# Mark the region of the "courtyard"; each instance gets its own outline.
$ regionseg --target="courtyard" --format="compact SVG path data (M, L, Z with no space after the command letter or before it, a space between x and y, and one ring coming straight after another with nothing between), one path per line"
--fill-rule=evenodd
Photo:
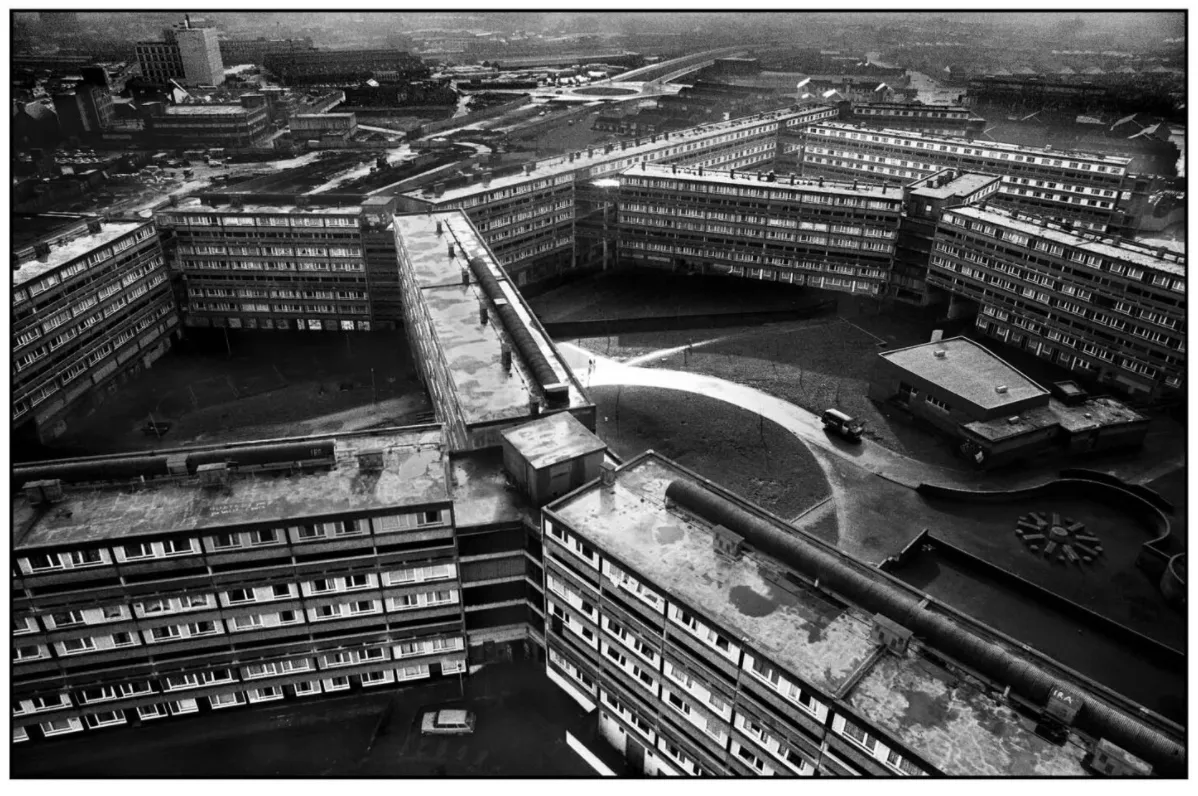
M115 451L150 450L196 444L319 434L431 421L433 412L423 388L419 383L403 332L337 333L230 331L227 344L221 330L189 330L187 337L153 365L130 380L89 415L68 424L68 432L30 458L94 455ZM150 422L170 425L162 436L146 429Z
M450 678L379 691L367 691L252 708L237 708L137 727L119 727L12 748L11 776L23 778L138 777L422 777L437 776L578 777L595 775L592 769L565 744L565 728L583 719L583 710L545 676L543 663L492 664L461 680ZM466 707L478 716L477 732L467 737L421 736L418 725L423 710L448 704Z

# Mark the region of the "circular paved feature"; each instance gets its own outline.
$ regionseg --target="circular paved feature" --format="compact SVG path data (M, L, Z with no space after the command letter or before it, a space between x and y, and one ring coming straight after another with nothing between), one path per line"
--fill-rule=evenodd
M1086 530L1085 524L1053 512L1049 515L1044 512L1032 512L1019 517L1015 532L1030 552L1060 563L1090 564L1103 552L1100 540Z

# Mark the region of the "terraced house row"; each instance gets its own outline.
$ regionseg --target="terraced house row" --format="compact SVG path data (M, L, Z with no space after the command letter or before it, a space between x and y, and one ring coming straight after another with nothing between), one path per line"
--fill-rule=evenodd
M151 364L170 347L178 321L160 241L151 222L106 222L96 219L82 221L26 250L13 252L12 285L13 340L12 387L14 434L52 438L64 432L68 415L107 400L125 379Z
M1116 239L1081 235L1040 219L998 210L960 207L943 212L928 269L928 283L977 305L976 325L982 332L1126 392L1140 396L1181 390L1185 379L1186 267L1185 256Z
M806 126L781 142L780 158L783 166L803 174L904 184L946 168L999 176L1003 182L994 203L1093 231L1127 235L1136 228L1129 210L1136 181L1128 176L1129 158L1045 149L993 142L922 134L908 130L876 129L840 123L819 123Z
M600 737L623 754L634 772L652 775L875 776L1076 776L1100 772L1124 776L1182 771L1184 755L1175 725L924 595L652 452L647 452L547 506L543 510L547 670L551 679L596 717Z

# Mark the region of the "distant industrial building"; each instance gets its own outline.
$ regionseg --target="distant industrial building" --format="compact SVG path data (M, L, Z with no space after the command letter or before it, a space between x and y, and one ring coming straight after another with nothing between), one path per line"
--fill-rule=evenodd
M1048 452L1091 453L1111 448L1140 446L1147 432L1148 419L1110 398L1087 398L1075 389L1062 401L981 346L965 338L959 337L879 354L869 388L870 398L892 403L958 439L963 451L980 466L999 466Z
M394 72L402 80L418 80L428 78L430 71L421 60L404 51L388 49L352 49L338 50L293 48L284 50L277 49L264 55L263 65L283 82L292 85L355 82L369 78L377 72Z
M146 135L158 146L184 148L246 148L260 145L270 132L270 115L266 98L261 95L242 95L239 104L188 104L165 106L160 103L144 106L144 119Z
M323 114L296 114L290 117L290 127L291 131L297 139L322 139L329 138L345 140L356 134L358 127L357 116L353 113L325 113Z
M12 414L15 438L51 439L64 433L72 415L111 399L119 384L141 368L151 366L170 346L177 319L159 239L151 223L93 219L42 238L12 255L13 317Z
M224 72L217 32L201 19L192 20L188 14L182 22L164 30L162 40L138 42L136 46L136 54L143 78L150 82L166 86L172 80L188 86L210 85L217 86L224 82Z
M1182 746L1169 726L1023 646L782 521L654 453L648 451L543 509L547 670L551 679L588 711L598 736L618 751L636 774L701 776L1079 776L1105 769L1103 749L1113 743L1121 775L1184 770ZM910 711L915 703L929 708L946 721Z
M218 43L222 62L229 65L250 64L263 65L269 56L285 55L296 50L314 50L312 39L308 37L279 39L271 39L260 37L255 39L221 39Z
M99 135L105 130L112 126L114 115L114 106L111 92L104 86L80 83L71 90L57 93L53 97L54 107L59 123L60 132L64 137L84 139Z
M821 174L839 179L852 178L903 184L949 167L1003 178L1000 192L993 200L996 204L1066 222L1091 231L1127 234L1135 226L1123 193L1132 189L1127 175L1128 158L1022 147L1008 144L931 136L910 131L880 130L839 123L812 124L780 143L784 169L793 167L804 175Z
M908 129L934 135L958 136L971 139L981 134L985 128L986 120L964 107L943 105L927 105L912 103L849 102L841 105L841 117L845 122L873 127L895 129Z
M1074 371L1086 378L1142 397L1181 390L1185 379L1186 263L1184 255L1112 238L1080 234L1039 219L997 210L961 207L945 211L938 226L927 282L977 307L977 328L984 333Z

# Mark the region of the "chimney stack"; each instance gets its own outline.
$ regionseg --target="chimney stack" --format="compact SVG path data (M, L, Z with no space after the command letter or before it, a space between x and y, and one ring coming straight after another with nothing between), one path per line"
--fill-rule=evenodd
M443 226L441 221L437 219L435 227L435 231L436 235L440 236L443 231Z
M503 343L501 347L501 365L505 373L510 373L512 368L512 353L510 348L507 343Z
M470 269L466 267L461 267L461 281L462 285L470 285Z
M87 229L89 233L95 234L100 232L102 227L102 220L98 218L87 220Z
M50 245L46 242L39 242L34 244L34 252L38 260L43 263L48 261L50 253Z
M455 248L454 244L451 240L447 245L448 258L453 259L455 256Z
M486 305L484 301L480 300L479 303L479 316L480 324L484 326L487 325L488 317L488 313Z

